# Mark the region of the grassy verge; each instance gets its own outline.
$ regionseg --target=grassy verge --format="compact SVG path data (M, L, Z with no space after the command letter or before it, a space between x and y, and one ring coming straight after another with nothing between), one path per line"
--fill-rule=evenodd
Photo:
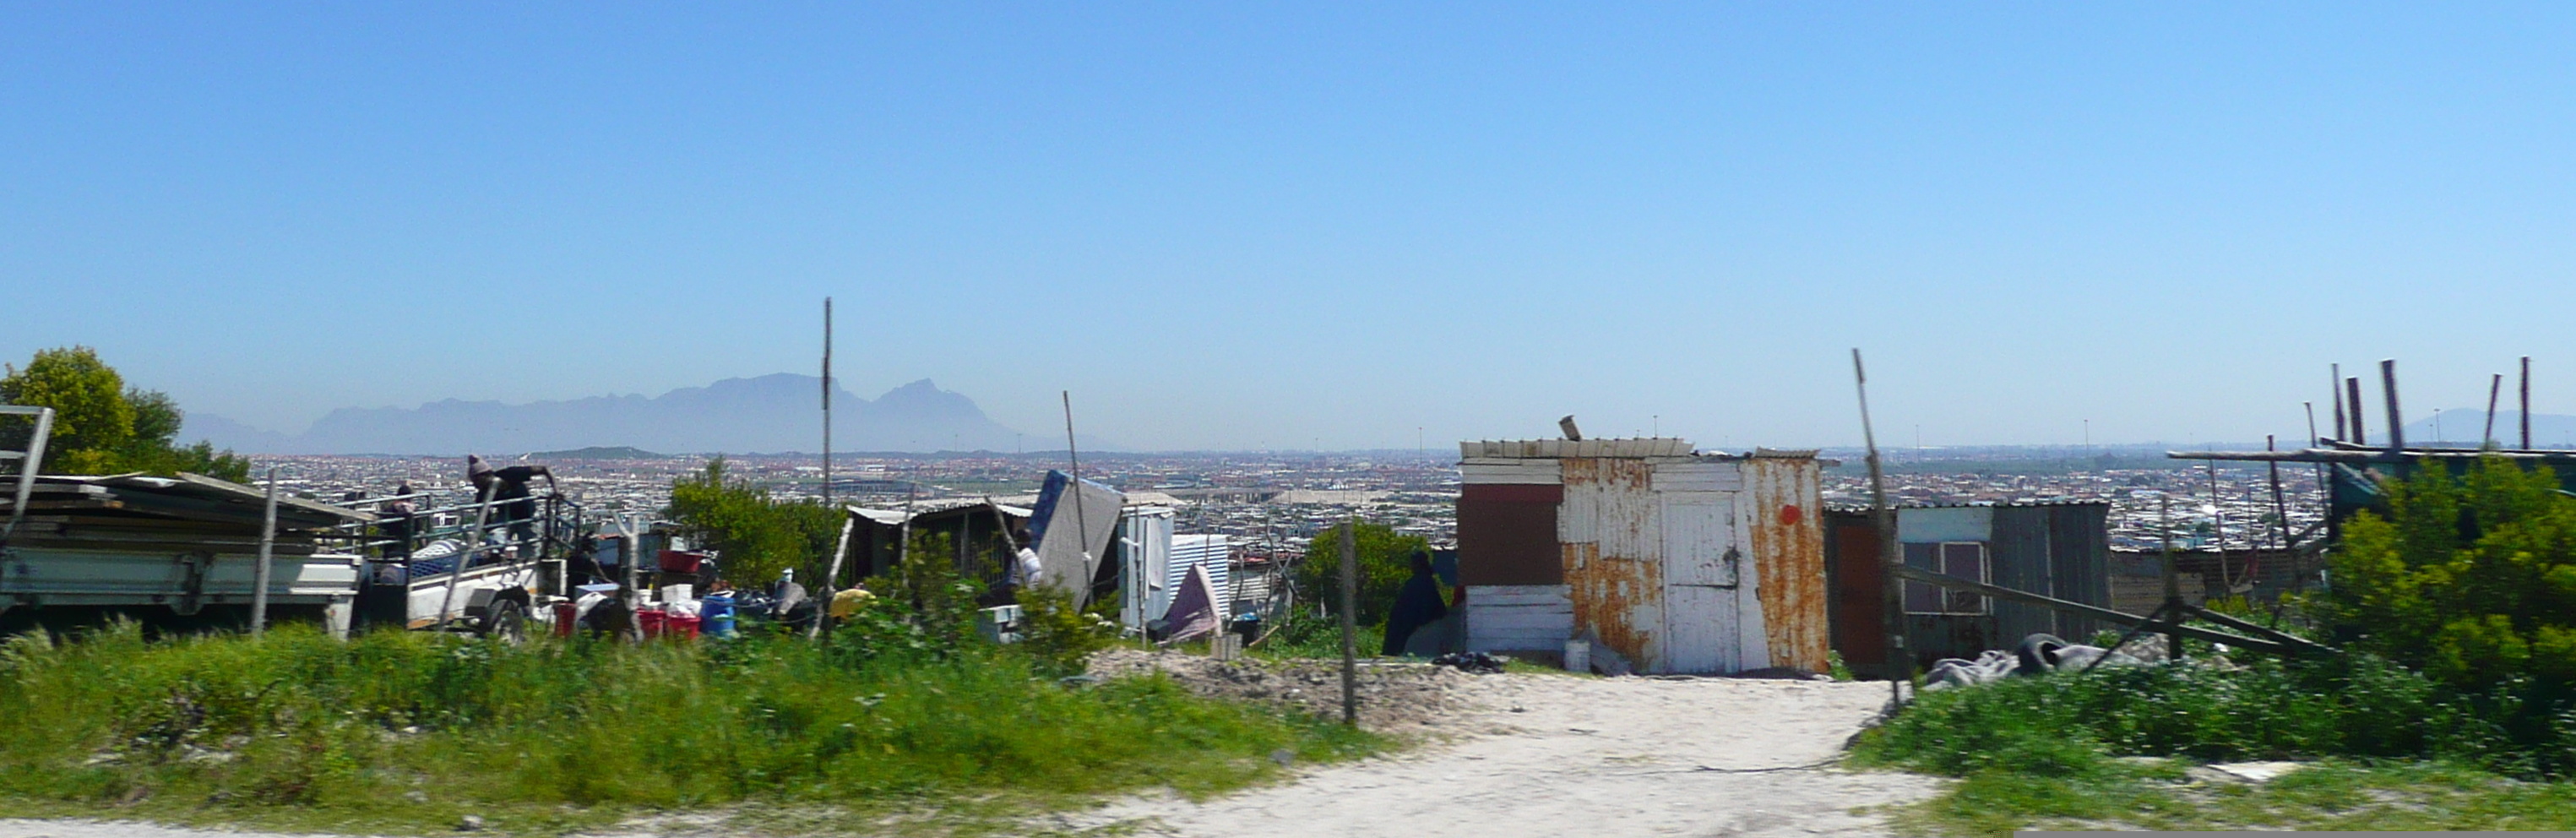
M1944 796L1896 813L1903 832L1998 836L2033 826L2178 830L2269 828L2380 830L2562 829L2576 827L2576 786L2531 770L2536 760L2505 737L2495 718L2502 710L2468 698L2446 697L2428 681L2400 667L2359 655L2326 662L2289 664L2265 659L2243 666L2184 665L2060 674L1925 694L1903 713L1861 738L1852 756L1855 766L1891 767L1961 778ZM2201 761L2312 760L2318 764L2259 786L2196 780L2188 769Z
M1162 785L1195 796L1253 783L1280 770L1268 757L1282 748L1307 761L1351 758L1384 745L1369 735L1262 707L1195 698L1162 677L1068 687L1015 653L972 646L946 655L869 654L782 638L699 645L538 642L514 646L418 633L378 632L344 643L302 630L148 643L127 627L60 644L23 636L0 644L0 807L19 814L91 816L339 831L446 833L471 813L498 831L542 834L594 828L639 815L700 810L819 812L865 820L954 806L972 817L912 824L930 832L1111 792Z

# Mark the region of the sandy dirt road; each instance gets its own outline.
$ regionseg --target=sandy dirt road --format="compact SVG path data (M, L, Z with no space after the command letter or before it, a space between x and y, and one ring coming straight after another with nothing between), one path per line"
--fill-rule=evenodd
M1849 772L1829 764L1886 698L1883 685L1778 680L1591 678L1510 674L1468 678L1451 673L1452 706L1422 729L1450 739L1382 759L1301 770L1294 781L1193 804L1166 794L1116 800L1100 808L1042 818L1030 831L1233 838L1296 836L1439 838L1443 836L1789 836L1885 834L1880 817L1854 809L1923 798L1937 792L1942 781L1910 774ZM0 838L270 838L260 834L75 821L0 820ZM727 832L702 824L678 832L700 836Z
M1921 799L1940 790L1940 780L1907 774L1850 772L1826 765L1886 700L1884 685L1737 679L1586 679L1541 675L1495 675L1476 679L1470 708L1445 725L1467 737L1390 758L1306 771L1296 782L1198 803L1162 796L1127 800L1062 820L1059 827L1131 829L1141 834L1217 838L1308 836L1436 838L1440 836L1784 836L1885 834L1880 816L1854 813L1855 808Z

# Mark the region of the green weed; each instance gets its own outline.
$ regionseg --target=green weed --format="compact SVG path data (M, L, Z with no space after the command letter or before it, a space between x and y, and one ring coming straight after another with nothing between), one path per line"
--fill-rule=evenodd
M1198 795L1253 782L1278 770L1267 755L1282 748L1312 762L1369 753L1383 744L1369 735L1259 707L1199 699L1162 677L1069 687L1016 651L970 646L937 655L873 649L866 654L784 638L747 638L731 643L630 645L582 640L509 645L423 633L377 632L343 643L313 631L282 628L260 638L229 636L147 642L133 626L118 626L70 643L29 636L0 642L0 801L25 813L91 814L369 831L444 831L472 812L503 831L544 833L597 827L638 813L695 809L756 801L878 811L994 794L1082 796L1156 785Z

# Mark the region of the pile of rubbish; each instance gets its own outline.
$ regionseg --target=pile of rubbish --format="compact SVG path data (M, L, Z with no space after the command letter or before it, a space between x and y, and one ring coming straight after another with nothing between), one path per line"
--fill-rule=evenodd
M1932 691L1992 682L2015 676L2037 675L2058 671L2083 671L2099 666L2141 666L2166 660L2162 636L2144 635L2112 649L2083 644L2073 644L2047 633L2030 634L2015 650L1987 650L1974 660L1950 658L1937 661L1926 675L1923 690Z

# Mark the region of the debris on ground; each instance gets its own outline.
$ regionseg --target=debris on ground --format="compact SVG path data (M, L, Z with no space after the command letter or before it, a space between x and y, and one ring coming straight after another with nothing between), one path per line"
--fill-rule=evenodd
M1276 702L1309 714L1338 718L1341 711L1340 662L1320 659L1272 660L1245 658L1224 661L1184 653L1113 649L1096 654L1089 663L1088 674L1101 678L1128 677L1161 671L1195 694L1211 697ZM1473 677L1454 668L1415 661L1371 661L1363 661L1357 668L1358 715L1361 726L1378 731L1421 731L1425 726L1440 724L1466 706Z
M2042 633L2029 635L2016 650L1989 649L1973 660L1947 658L1936 662L1925 676L1925 692L1988 683L2019 675L2034 675L2057 671L2080 671L2099 666L2138 666L2164 662L2163 637L2138 636L2113 649L2081 644L2071 644L2052 635Z
M1432 665L1449 667L1471 674L1498 674L1504 672L1509 658L1482 652L1459 652L1443 654L1432 659Z
M2249 784L2260 784L2305 767L2307 763L2288 761L2254 761L2231 763L2214 763L2187 769L2186 774L2190 779L2206 782Z

